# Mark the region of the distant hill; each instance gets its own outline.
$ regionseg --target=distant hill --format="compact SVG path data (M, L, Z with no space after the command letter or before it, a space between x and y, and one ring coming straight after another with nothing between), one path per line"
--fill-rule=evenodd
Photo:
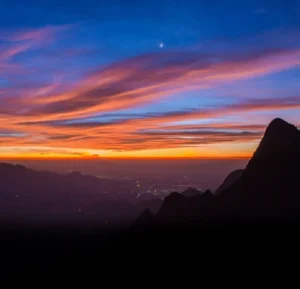
M82 174L78 172L73 172L65 175L46 171L37 171L18 165L13 165L6 163L0 163L0 179L1 183L0 190L0 223L4 220L8 220L33 223L40 222L54 221L61 224L65 221L79 222L83 221L89 223L94 217L101 225L106 219L117 220L127 220L131 222L142 212L144 208L140 209L129 202L136 199L137 193L133 193L136 186L134 181L127 180L107 179L100 179L94 176Z

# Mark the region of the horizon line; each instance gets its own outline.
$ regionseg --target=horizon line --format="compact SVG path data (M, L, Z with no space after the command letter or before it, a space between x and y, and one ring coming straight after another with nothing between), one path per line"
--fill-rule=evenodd
M85 157L80 156L76 157L72 156L68 157L69 156L55 157L47 157L43 156L39 157L26 157L28 156L12 157L6 156L4 157L0 156L0 161L3 160L186 160L206 160L239 159L247 159L251 158L252 155L247 155L243 156L211 156L207 157L203 156L192 156L194 157L188 156L186 157L182 156L174 157L170 156L162 157L93 157L83 156Z

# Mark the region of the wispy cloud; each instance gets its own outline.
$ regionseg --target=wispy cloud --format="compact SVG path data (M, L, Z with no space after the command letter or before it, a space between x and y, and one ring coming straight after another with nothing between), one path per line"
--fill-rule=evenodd
M207 52L203 50L189 51L188 50L155 52L126 59L104 67L96 68L74 85L60 87L61 81L57 79L51 83L24 88L9 90L0 95L0 125L10 130L22 129L27 135L14 140L14 144L20 146L44 145L59 149L66 146L78 149L95 149L124 151L160 148L182 148L207 143L235 142L247 142L259 139L263 130L262 124L243 126L236 123L223 123L223 128L211 123L201 127L177 125L175 122L190 120L204 120L258 111L276 111L300 108L300 100L298 96L275 99L268 98L232 99L231 103L185 110L176 110L160 113L142 113L116 117L121 109L134 108L151 103L176 93L215 87L221 84L254 78L300 66L300 42L289 37L285 44L276 43L272 46L268 43L260 43L255 50L246 49L242 46L232 46L230 50ZM20 42L14 47L0 52L0 63L28 49L23 43L46 40L70 27L50 27L15 34L4 39L13 42ZM116 118L108 121L108 116Z
M72 27L72 25L63 25L61 26L52 26L44 27L36 29L28 29L20 31L11 30L5 31L0 31L0 40L2 43L0 50L0 68L2 68L0 71L0 76L4 77L10 74L17 74L26 70L21 63L14 62L14 58L21 54L40 47L45 47L54 41L59 35L61 33L66 31ZM10 70L3 70L7 67Z
M176 92L212 87L219 83L250 78L294 67L300 64L300 49L288 49L277 51L262 51L254 55L243 55L236 58L232 55L219 56L217 61L211 56L201 54L189 55L182 53L160 53L141 56L118 63L96 72L85 79L73 89L57 95L51 95L46 98L32 98L29 112L25 113L29 118L33 115L38 115L43 119L49 119L77 117L101 112L112 111L119 109L136 106L153 101Z
M59 33L63 32L69 29L75 25L73 24L65 24L67 25L53 26L49 26L33 29L11 30L0 31L0 40L4 41L15 42L30 41L39 42L48 40L54 37Z
M15 45L6 49L4 49L1 51L0 52L0 61L3 61L8 60L17 55L23 52L28 50L30 47L30 45L28 44L21 44L19 45Z
M242 100L234 104L205 108L197 110L190 110L157 114L132 115L130 119L122 119L111 121L99 118L98 122L94 121L87 121L83 119L75 121L63 121L41 122L39 121L14 124L16 128L23 128L33 137L28 137L19 140L19 144L28 145L34 145L41 144L57 147L70 146L74 148L91 149L126 151L156 148L175 148L195 146L202 144L211 144L225 142L244 142L255 141L261 137L265 128L265 124L253 124L229 123L225 122L219 123L211 122L201 125L182 125L177 123L188 120L211 120L228 116L241 116L253 112L261 112L300 108L300 97L291 97L276 100L274 99L256 99Z

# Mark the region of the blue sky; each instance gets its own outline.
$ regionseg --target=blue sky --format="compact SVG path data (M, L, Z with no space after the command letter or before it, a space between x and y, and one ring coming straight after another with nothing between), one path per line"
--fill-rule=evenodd
M255 147L267 124L273 117L282 117L299 126L300 96L299 92L300 66L300 1L172 1L168 0L156 1L65 1L23 1L11 0L2 4L0 12L0 107L0 142L5 150L5 156L18 154L25 156L40 150L42 157L46 155L43 150L51 148L49 156L72 152L84 155L123 156L217 156L230 156L249 156ZM223 135L221 129L232 126L232 134ZM169 125L179 125L172 132L170 137ZM190 129L198 133L185 138ZM159 131L159 135L150 134L155 129ZM242 133L247 127L247 134Z

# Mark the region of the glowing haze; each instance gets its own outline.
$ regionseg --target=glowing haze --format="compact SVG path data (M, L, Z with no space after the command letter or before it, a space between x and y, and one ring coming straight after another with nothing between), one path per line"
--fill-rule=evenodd
M178 1L178 5L172 5L172 1L95 1L89 3L78 1L35 1L23 7L21 1L12 1L1 8L0 17L0 158L110 157L206 157L210 158L233 157L250 157L270 120L276 117L282 117L296 125L300 125L300 26L299 7L296 0L288 7L281 1L270 2L268 6L262 6L261 1L222 1L215 5L210 1Z

